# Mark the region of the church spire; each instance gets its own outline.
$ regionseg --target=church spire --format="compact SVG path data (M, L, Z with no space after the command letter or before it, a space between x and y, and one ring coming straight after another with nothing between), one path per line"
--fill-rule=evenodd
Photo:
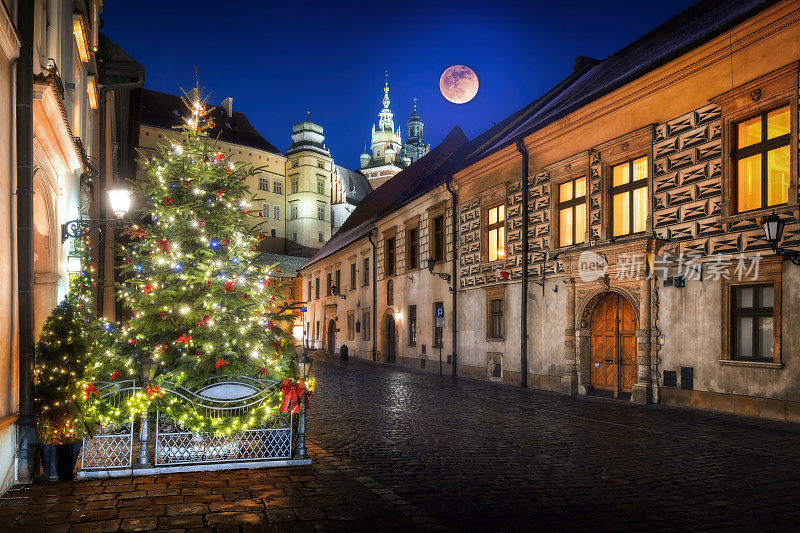
M389 109L390 101L388 94L389 93L388 74L388 68L386 71L385 78L385 82L383 102L383 108L388 110Z

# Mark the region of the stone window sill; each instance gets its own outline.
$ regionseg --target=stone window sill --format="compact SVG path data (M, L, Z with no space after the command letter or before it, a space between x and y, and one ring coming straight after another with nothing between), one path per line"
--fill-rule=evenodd
M756 368L775 369L782 369L783 365L779 362L757 361L746 361L738 360L720 359L718 361L721 366L736 366Z
M763 209L759 209L738 213L732 213L726 216L720 216L720 222L736 222L750 220L754 219L760 224L762 218L774 212L779 215L787 215L791 216L792 212L796 209L796 205L781 204Z

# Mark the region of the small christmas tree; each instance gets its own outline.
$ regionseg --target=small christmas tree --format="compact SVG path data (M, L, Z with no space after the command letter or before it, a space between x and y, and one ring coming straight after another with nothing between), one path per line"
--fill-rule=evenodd
M147 402L156 401L181 424L194 430L220 431L220 421L210 420L184 406L174 397L164 397L158 386L198 388L211 376L246 376L279 381L294 374L289 308L281 289L256 262L258 238L247 227L252 216L247 208L253 200L245 180L261 170L229 160L206 131L211 127L205 104L194 89L184 100L187 107L186 125L180 128L181 141L162 146L159 155L143 160L149 176L140 187L145 199L142 224L129 229L129 243L121 247L124 281L120 294L131 318L111 334L114 342L91 368L95 377L106 380L137 378L141 360L157 361L156 385L147 388ZM252 416L233 424L235 431L256 423ZM272 409L266 409L260 415L262 419Z

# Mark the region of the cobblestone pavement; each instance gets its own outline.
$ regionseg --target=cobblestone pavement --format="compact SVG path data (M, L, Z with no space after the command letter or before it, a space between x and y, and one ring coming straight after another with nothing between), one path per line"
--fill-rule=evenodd
M767 530L798 529L800 516L800 426L657 406L637 406L615 400L576 398L465 379L446 378L351 361L314 365L318 384L309 418L311 467L197 473L70 482L48 482L11 490L0 499L0 530L69 532L159 530L184 531L358 531L435 530L478 531L561 530Z
M566 396L465 379L446 378L350 361L317 365L314 372L318 379L309 425L315 438L328 453L362 466L358 473L371 478L396 498L395 504L408 514L458 530L581 529L606 530L800 529L800 426L662 406L639 406L616 400Z

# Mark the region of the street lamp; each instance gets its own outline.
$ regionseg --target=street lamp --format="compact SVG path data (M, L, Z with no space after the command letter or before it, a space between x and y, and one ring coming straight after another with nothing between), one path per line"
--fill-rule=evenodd
M149 455L149 442L150 438L149 427L149 411L145 409L141 416L140 431L140 448L138 462L141 467L151 467ZM153 379L158 366L158 361L148 355L143 355L140 360L140 369L143 386L146 387Z
M446 273L442 273L434 272L434 269L436 261L433 257L429 257L428 262L428 269L430 273L439 277L449 283L451 278L450 274Z
M149 356L143 355L140 361L140 365L141 377L144 383L151 381L155 377L155 373L158 367L158 362L153 358Z
M789 260L794 264L800 266L800 251L779 247L778 245L782 238L783 230L786 223L774 212L763 219L762 224L767 243L771 245L775 253Z
M298 369L299 373L303 380L307 380L310 374L311 367L314 360L305 353L303 353L297 358L296 362Z
M116 218L114 219L76 219L68 221L62 225L62 243L68 238L80 238L88 236L94 229L99 229L106 225L118 225L130 209L134 196L130 190L122 187L118 187L108 191L108 195L112 210ZM101 241L103 239L101 231Z
M306 419L305 398L298 398L300 410L298 424L298 434L297 459L307 460L307 453L305 441L306 429ZM300 376L304 382L309 379L313 359L304 352L298 356L296 362Z

